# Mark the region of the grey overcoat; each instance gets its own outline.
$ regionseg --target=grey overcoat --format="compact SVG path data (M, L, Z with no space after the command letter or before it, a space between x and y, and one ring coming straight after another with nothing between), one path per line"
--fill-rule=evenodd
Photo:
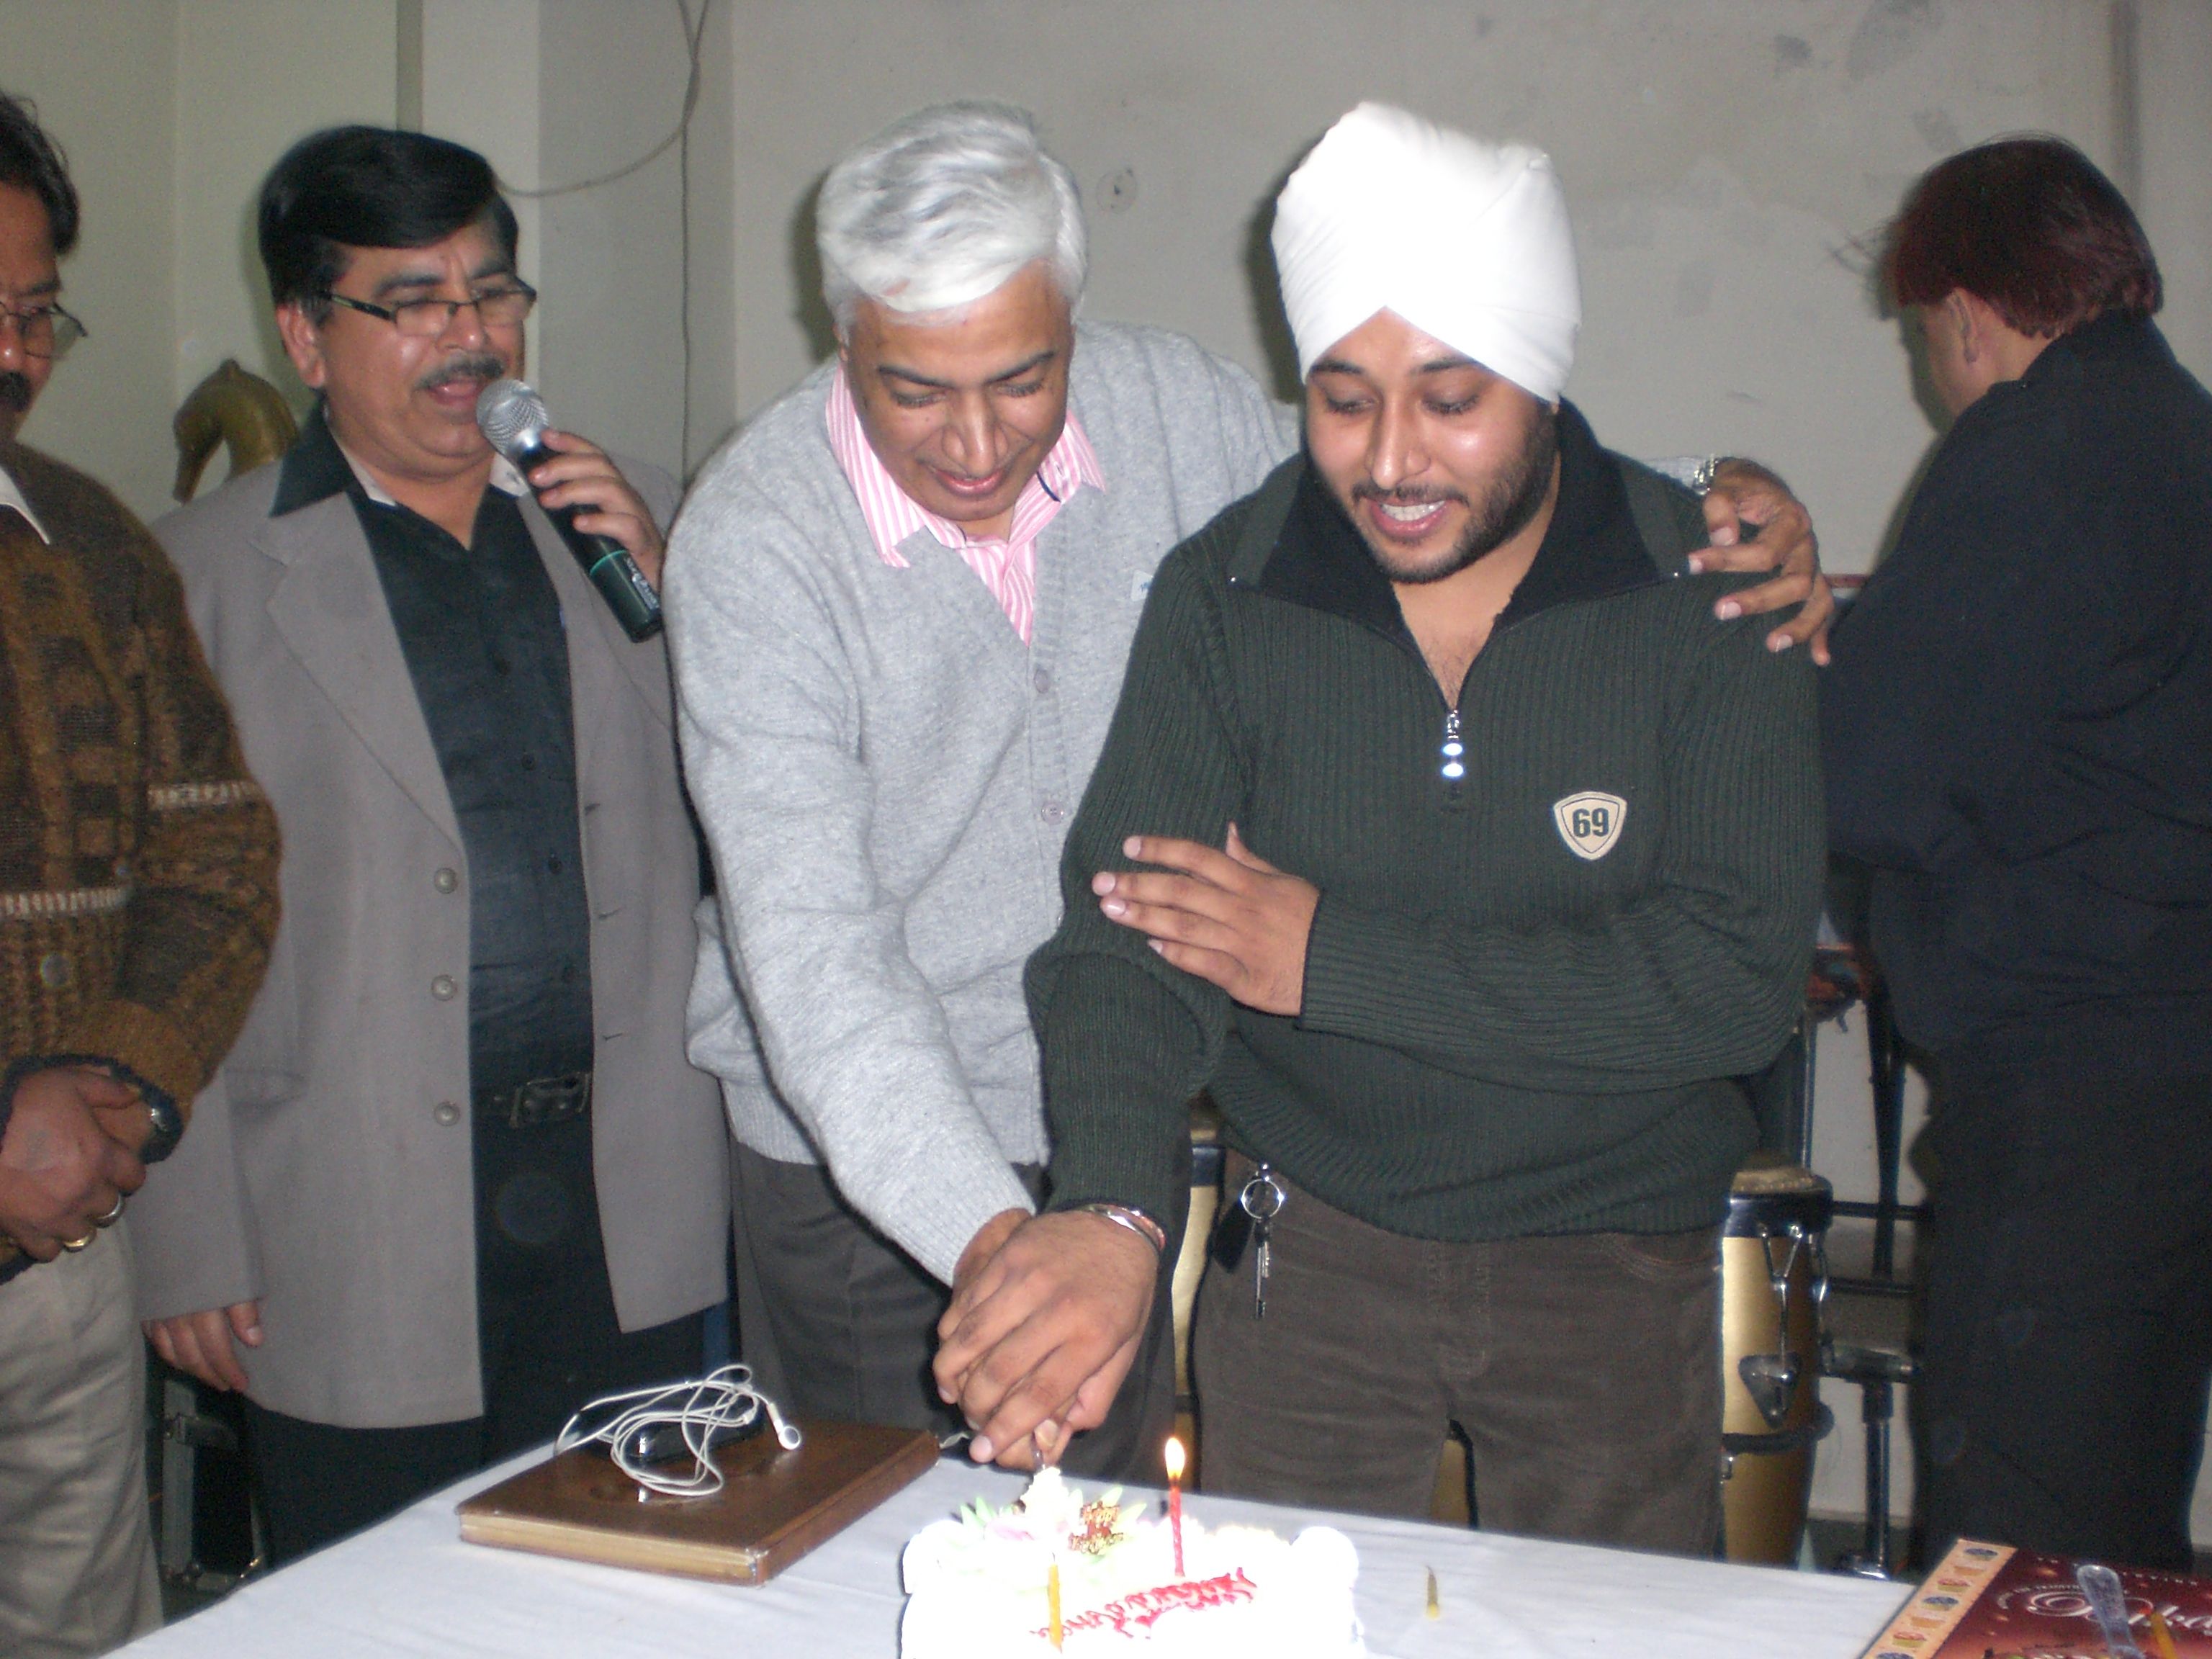
M195 1110L191 1134L132 1204L143 1316L160 1317L260 1298L266 1343L242 1354L258 1402L289 1414L346 1426L403 1426L481 1413L470 1136L468 869L442 775L364 534L344 495L270 519L280 466L271 465L166 518L155 528L182 574L192 617L233 709L249 766L275 803L283 837L283 917L266 981L237 1043ZM567 627L591 940L595 1054L595 1174L614 1296L625 1328L645 1328L720 1302L726 1295L726 1128L714 1083L684 1059L684 1011L692 963L699 863L678 778L665 653L660 641L629 643L532 501L522 509L553 580ZM665 474L626 461L622 469L665 524L678 493Z

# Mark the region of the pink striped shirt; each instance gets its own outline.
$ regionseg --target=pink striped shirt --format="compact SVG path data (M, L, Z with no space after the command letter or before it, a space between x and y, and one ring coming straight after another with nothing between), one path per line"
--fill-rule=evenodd
M1093 448L1071 410L1061 434L1017 499L1006 538L970 538L958 524L924 509L904 492L869 444L842 368L832 379L825 410L829 439L835 456L852 487L878 556L888 567L908 568L897 545L917 531L926 531L942 545L957 553L992 592L1025 646L1031 639L1035 607L1036 542L1077 488L1085 484L1103 491L1106 485Z

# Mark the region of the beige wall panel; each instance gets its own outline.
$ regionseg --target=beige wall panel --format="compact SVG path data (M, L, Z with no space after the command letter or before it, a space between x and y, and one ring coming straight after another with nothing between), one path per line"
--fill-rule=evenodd
M142 515L162 508L174 466L171 440L173 312L172 168L175 108L174 0L106 0L100 4L64 5L48 0L0 0L0 86L36 100L41 120L65 148L82 204L82 228L78 250L63 266L65 302L88 325L91 335L58 370L23 430L24 440L103 479Z
M422 131L472 147L486 156L507 184L533 188L539 181L540 0L422 0L419 109ZM542 275L541 212L537 203L518 196L513 201L519 222L521 273L535 284ZM540 308L532 333L543 327L547 308Z
M0 37L9 43L3 84L38 99L43 116L67 147L85 210L84 240L64 271L71 305L85 317L92 335L58 373L25 436L106 480L144 517L171 506L175 454L168 425L181 395L228 356L304 398L276 346L252 237L252 210L258 183L282 149L306 131L343 119L391 120L394 97L393 7L390 0L105 0L65 6L51 0L0 0ZM225 462L216 459L203 487L221 482Z
M542 203L544 307L532 345L541 386L559 422L678 474L729 429L735 415L729 395L732 183L730 11L720 6L702 48L702 88L690 147L691 258L686 271L684 158L678 144L617 181L551 197ZM677 130L690 66L684 16L673 0L544 0L541 26L540 185L556 186L604 177L646 156ZM689 411L684 390L688 277L693 378Z
M389 125L396 109L395 8L391 0L179 0L177 33L177 126L174 210L176 274L174 396L179 400L226 357L275 380L300 407L309 396L293 374L275 331L256 240L255 220L260 185L272 164L301 136L347 121ZM226 461L213 461L203 489L222 482Z
M1643 453L1741 448L1777 464L1814 506L1838 568L1866 568L1900 489L1933 434L1912 399L1896 329L1875 314L1853 246L1883 222L1911 177L1958 145L2021 127L2055 127L2108 160L2112 138L2108 8L2086 0L1936 5L1930 0L1216 0L1198 8L1170 0L921 0L892 8L857 0L738 6L738 397L755 408L804 370L819 346L819 319L793 280L812 278L811 253L793 246L811 185L842 149L902 111L944 96L995 94L1030 105L1083 184L1092 218L1095 314L1166 323L1263 370L1279 330L1268 266L1255 257L1266 204L1285 169L1333 117L1362 95L1396 99L1445 121L1540 142L1556 155L1577 216L1587 295L1583 349L1571 390L1610 441Z
M2168 299L2161 323L2178 353L2200 380L2212 381L2212 4L2206 0L2149 0L2141 9L2138 61L2142 145L2142 189L2136 204L2159 257Z

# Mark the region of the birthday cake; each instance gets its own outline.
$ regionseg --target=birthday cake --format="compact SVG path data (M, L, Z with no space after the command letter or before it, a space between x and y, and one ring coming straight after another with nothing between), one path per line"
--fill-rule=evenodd
M1124 1502L1117 1488L1091 1502L1049 1468L1039 1474L1019 1500L1001 1510L978 1500L956 1518L931 1523L908 1542L902 1562L908 1599L901 1629L901 1659L1040 1659L1059 1650L1079 1659L1139 1644L1162 1656L1279 1653L1326 1659L1364 1654L1352 1596L1358 1564L1351 1540L1330 1527L1309 1527L1290 1540L1262 1528L1146 1519L1144 1504ZM1181 1531L1182 1571L1176 1571L1176 1531Z

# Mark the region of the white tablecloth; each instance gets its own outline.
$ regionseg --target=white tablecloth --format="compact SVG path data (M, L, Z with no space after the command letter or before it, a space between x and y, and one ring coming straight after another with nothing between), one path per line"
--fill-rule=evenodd
M727 1587L580 1565L461 1543L456 1501L534 1460L526 1457L422 1502L374 1529L244 1588L220 1603L125 1650L135 1659L350 1659L350 1656L508 1656L534 1659L896 1659L900 1547L921 1526L981 1492L1004 1502L1020 1489L1015 1478L946 1462L763 1588ZM1352 1536L1363 1561L1357 1599L1369 1649L1379 1659L1710 1659L1717 1655L1784 1659L1856 1659L1905 1598L1902 1586L1767 1569L1753 1569L1193 1497L1188 1513L1209 1520L1254 1520L1285 1533L1324 1518ZM1425 1617L1425 1569L1439 1577L1441 1617Z

